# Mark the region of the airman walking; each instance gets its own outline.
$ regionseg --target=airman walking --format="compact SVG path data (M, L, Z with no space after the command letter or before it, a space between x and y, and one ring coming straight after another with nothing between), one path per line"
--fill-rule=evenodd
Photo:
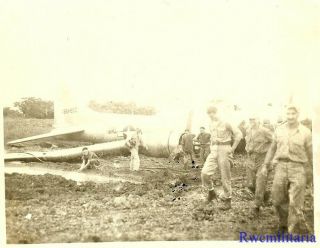
M298 122L299 113L298 106L288 105L286 113L286 122L279 126L275 131L272 143L268 152L263 166L262 173L267 173L268 167L270 167L272 160L274 160L275 166L275 172L272 189L272 201L279 219L279 230L286 231L293 233L299 228L304 221L303 209L304 205L304 200L306 185L306 167L312 165L312 142L311 131Z
M229 160L233 158L233 154L242 137L242 134L240 130L229 123L221 119L219 115L218 108L215 106L211 106L207 109L207 113L210 119L210 130L211 136L210 153L207 158L201 173L202 183L204 187L208 190L208 194L207 201L208 203L217 197L213 184L213 176L219 168L221 174L221 178L223 189L223 193L219 197L222 203L218 208L222 210L227 210L231 208L231 195L232 191L231 182L231 165ZM233 144L231 143L233 138Z

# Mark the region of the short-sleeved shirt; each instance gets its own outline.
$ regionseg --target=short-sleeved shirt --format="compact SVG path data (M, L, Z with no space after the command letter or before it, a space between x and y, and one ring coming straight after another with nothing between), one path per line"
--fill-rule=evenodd
M182 139L181 144L184 152L192 152L193 150L193 138L196 136L193 134L184 134L182 137Z
M94 152L90 151L89 151L88 155L82 155L82 160L86 163L91 160L94 159L98 159L98 157Z
M199 140L200 145L205 145L210 144L211 135L209 133L203 132L205 133L200 133L197 138L198 142Z
M210 124L211 142L219 142L223 143L228 142L234 140L238 140L239 142L242 138L242 134L239 128L232 125L226 122L220 121L216 122L211 122Z
M312 140L311 131L307 128L300 124L299 124L297 128L291 132L286 123L277 128L274 134L273 138L277 145L277 149L275 155L274 160L277 161L280 159L289 159L295 162L306 163L308 162L308 156L307 152L312 146Z
M262 154L267 152L271 144L272 140L272 131L262 126L258 126L256 129L248 128L245 139L246 141L246 151L249 153L253 152Z

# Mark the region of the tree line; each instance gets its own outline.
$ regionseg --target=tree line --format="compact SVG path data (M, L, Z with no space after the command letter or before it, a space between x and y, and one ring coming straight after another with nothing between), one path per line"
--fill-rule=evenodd
M14 108L8 107L4 107L3 110L3 116L5 117L18 118L27 118L48 119L52 119L54 116L54 106L52 101L46 101L40 98L32 97L25 97L27 98L23 98L20 100L13 103Z
M138 106L136 103L132 102L122 102L108 101L101 103L99 103L95 101L91 101L88 106L95 111L99 112L110 113L126 114L143 115L154 115L156 112L155 108L151 106Z
M50 119L54 118L54 103L51 101L46 101L40 98L31 97L27 97L13 103L14 108L10 107L3 107L3 117L20 118L29 118L46 119ZM156 113L155 108L150 106L139 106L132 102L120 102L108 101L101 103L94 101L90 101L89 106L91 109L98 112L109 113L144 115L152 115Z

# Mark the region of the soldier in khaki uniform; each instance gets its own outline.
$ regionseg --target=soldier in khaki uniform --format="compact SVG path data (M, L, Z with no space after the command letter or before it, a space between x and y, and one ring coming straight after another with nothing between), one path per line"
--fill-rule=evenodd
M305 127L298 122L299 111L297 107L293 105L287 106L287 122L282 124L276 129L272 143L266 157L263 170L265 174L273 158L274 159L275 165L275 172L272 190L272 196L273 204L279 218L279 230L294 233L304 220L303 212L304 202L304 197L306 185L306 166L312 166L312 139L310 130Z
M213 185L213 180L212 176L216 173L218 168L220 170L221 178L223 189L223 193L219 197L222 203L219 207L219 209L226 210L231 208L231 168L230 161L233 157L233 154L242 137L242 133L239 129L220 119L218 115L218 109L214 106L210 106L207 111L208 114L211 121L210 125L211 141L210 149L210 153L206 160L203 168L201 174L202 183L204 187L208 190L208 194L207 203L211 202L213 199L217 197ZM234 140L232 147L231 145L232 139Z
M247 182L247 186L250 191L255 194L255 205L254 209L255 213L259 213L260 206L262 206L267 182L267 175L261 174L262 165L264 161L267 152L269 148L272 141L272 134L271 130L266 128L259 123L258 117L253 115L249 119L250 126L246 132L246 147L247 155L246 164Z

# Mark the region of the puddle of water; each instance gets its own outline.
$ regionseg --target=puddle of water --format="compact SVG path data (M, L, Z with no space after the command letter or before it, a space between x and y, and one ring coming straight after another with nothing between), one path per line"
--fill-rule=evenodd
M4 172L8 174L17 173L21 174L34 175L42 175L49 174L54 175L61 176L68 180L72 180L78 182L84 182L89 181L97 183L107 183L124 182L128 182L136 184L140 184L140 182L121 178L103 176L94 174L88 174L84 172L68 171L47 168L37 167L32 167L16 165L14 166L5 166L4 168Z

